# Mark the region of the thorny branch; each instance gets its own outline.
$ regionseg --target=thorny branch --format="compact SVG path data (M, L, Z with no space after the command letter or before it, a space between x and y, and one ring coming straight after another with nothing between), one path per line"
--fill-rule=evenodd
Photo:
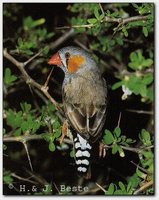
M116 27L116 31L121 27L126 24L130 23L131 22L139 21L143 21L147 20L149 16L147 15L148 16L144 16L138 15L140 16L136 16L125 18L113 18L105 16L104 20L101 20L101 23L118 23L118 26ZM60 30L62 29L83 28L91 28L96 26L96 24L91 24L92 23L88 24L83 24L79 25L65 26L55 28Z
M26 64L30 63L27 61L23 63L24 62L21 62L17 61L14 57L9 54L6 49L3 52L4 57L8 59L10 61L19 69L22 74L25 81L29 86L32 86L36 88L42 92L55 106L58 111L63 115L64 115L63 111L59 104L55 101L49 93L48 91L48 87L46 85L42 85L38 83L33 79L30 76L26 71L25 68ZM33 59L29 59L31 63L32 60ZM39 51L38 53L35 55L39 55ZM35 56L34 57L35 59Z
M142 192L146 190L152 186L153 186L154 183L152 179L151 181L150 181L146 183L138 189L132 194L137 195L142 193Z
M23 144L23 141L28 142L26 141L37 140L43 140L43 136L41 135L23 135L15 137L11 137L6 135L5 137L4 135L3 141L6 142L22 142ZM145 150L150 149L155 147L152 145L147 147L139 148L132 147L128 147L121 145L120 144L121 148L123 148L125 150L130 151L136 153L138 153L142 151L143 150ZM65 138L64 138L63 142L71 145L72 144L72 140ZM109 149L113 147L113 145L109 146L108 145L104 145L104 148L108 148Z

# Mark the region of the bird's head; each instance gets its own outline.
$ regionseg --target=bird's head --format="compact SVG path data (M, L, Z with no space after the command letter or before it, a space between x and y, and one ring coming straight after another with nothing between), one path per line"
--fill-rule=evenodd
M48 64L53 65L55 65L61 68L64 72L65 73L72 74L77 72L81 69L85 67L87 67L88 63L92 66L96 64L95 63L91 56L87 52L80 48L76 47L69 46L61 49L56 53L52 56L48 63Z

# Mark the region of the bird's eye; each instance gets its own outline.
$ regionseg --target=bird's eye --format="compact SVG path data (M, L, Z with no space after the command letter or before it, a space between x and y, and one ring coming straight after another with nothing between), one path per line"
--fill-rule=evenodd
M70 53L68 52L65 53L65 57L67 60L70 56Z

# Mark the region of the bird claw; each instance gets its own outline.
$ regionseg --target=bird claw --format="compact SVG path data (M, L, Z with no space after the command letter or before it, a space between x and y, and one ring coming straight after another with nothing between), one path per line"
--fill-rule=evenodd
M60 146L62 144L64 139L68 132L68 124L67 120L65 120L62 127L62 137L61 135L59 142L60 140Z
M102 156L104 158L106 155L106 146L102 143L100 143L99 148L99 155L100 159Z

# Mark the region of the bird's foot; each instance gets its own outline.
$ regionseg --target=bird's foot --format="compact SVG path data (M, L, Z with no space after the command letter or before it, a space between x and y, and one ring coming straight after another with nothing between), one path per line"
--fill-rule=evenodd
M99 155L100 159L102 156L104 158L106 155L106 145L101 142L99 145Z
M65 120L62 127L62 135L60 139L60 146L62 144L64 139L68 132L68 124L67 120Z

